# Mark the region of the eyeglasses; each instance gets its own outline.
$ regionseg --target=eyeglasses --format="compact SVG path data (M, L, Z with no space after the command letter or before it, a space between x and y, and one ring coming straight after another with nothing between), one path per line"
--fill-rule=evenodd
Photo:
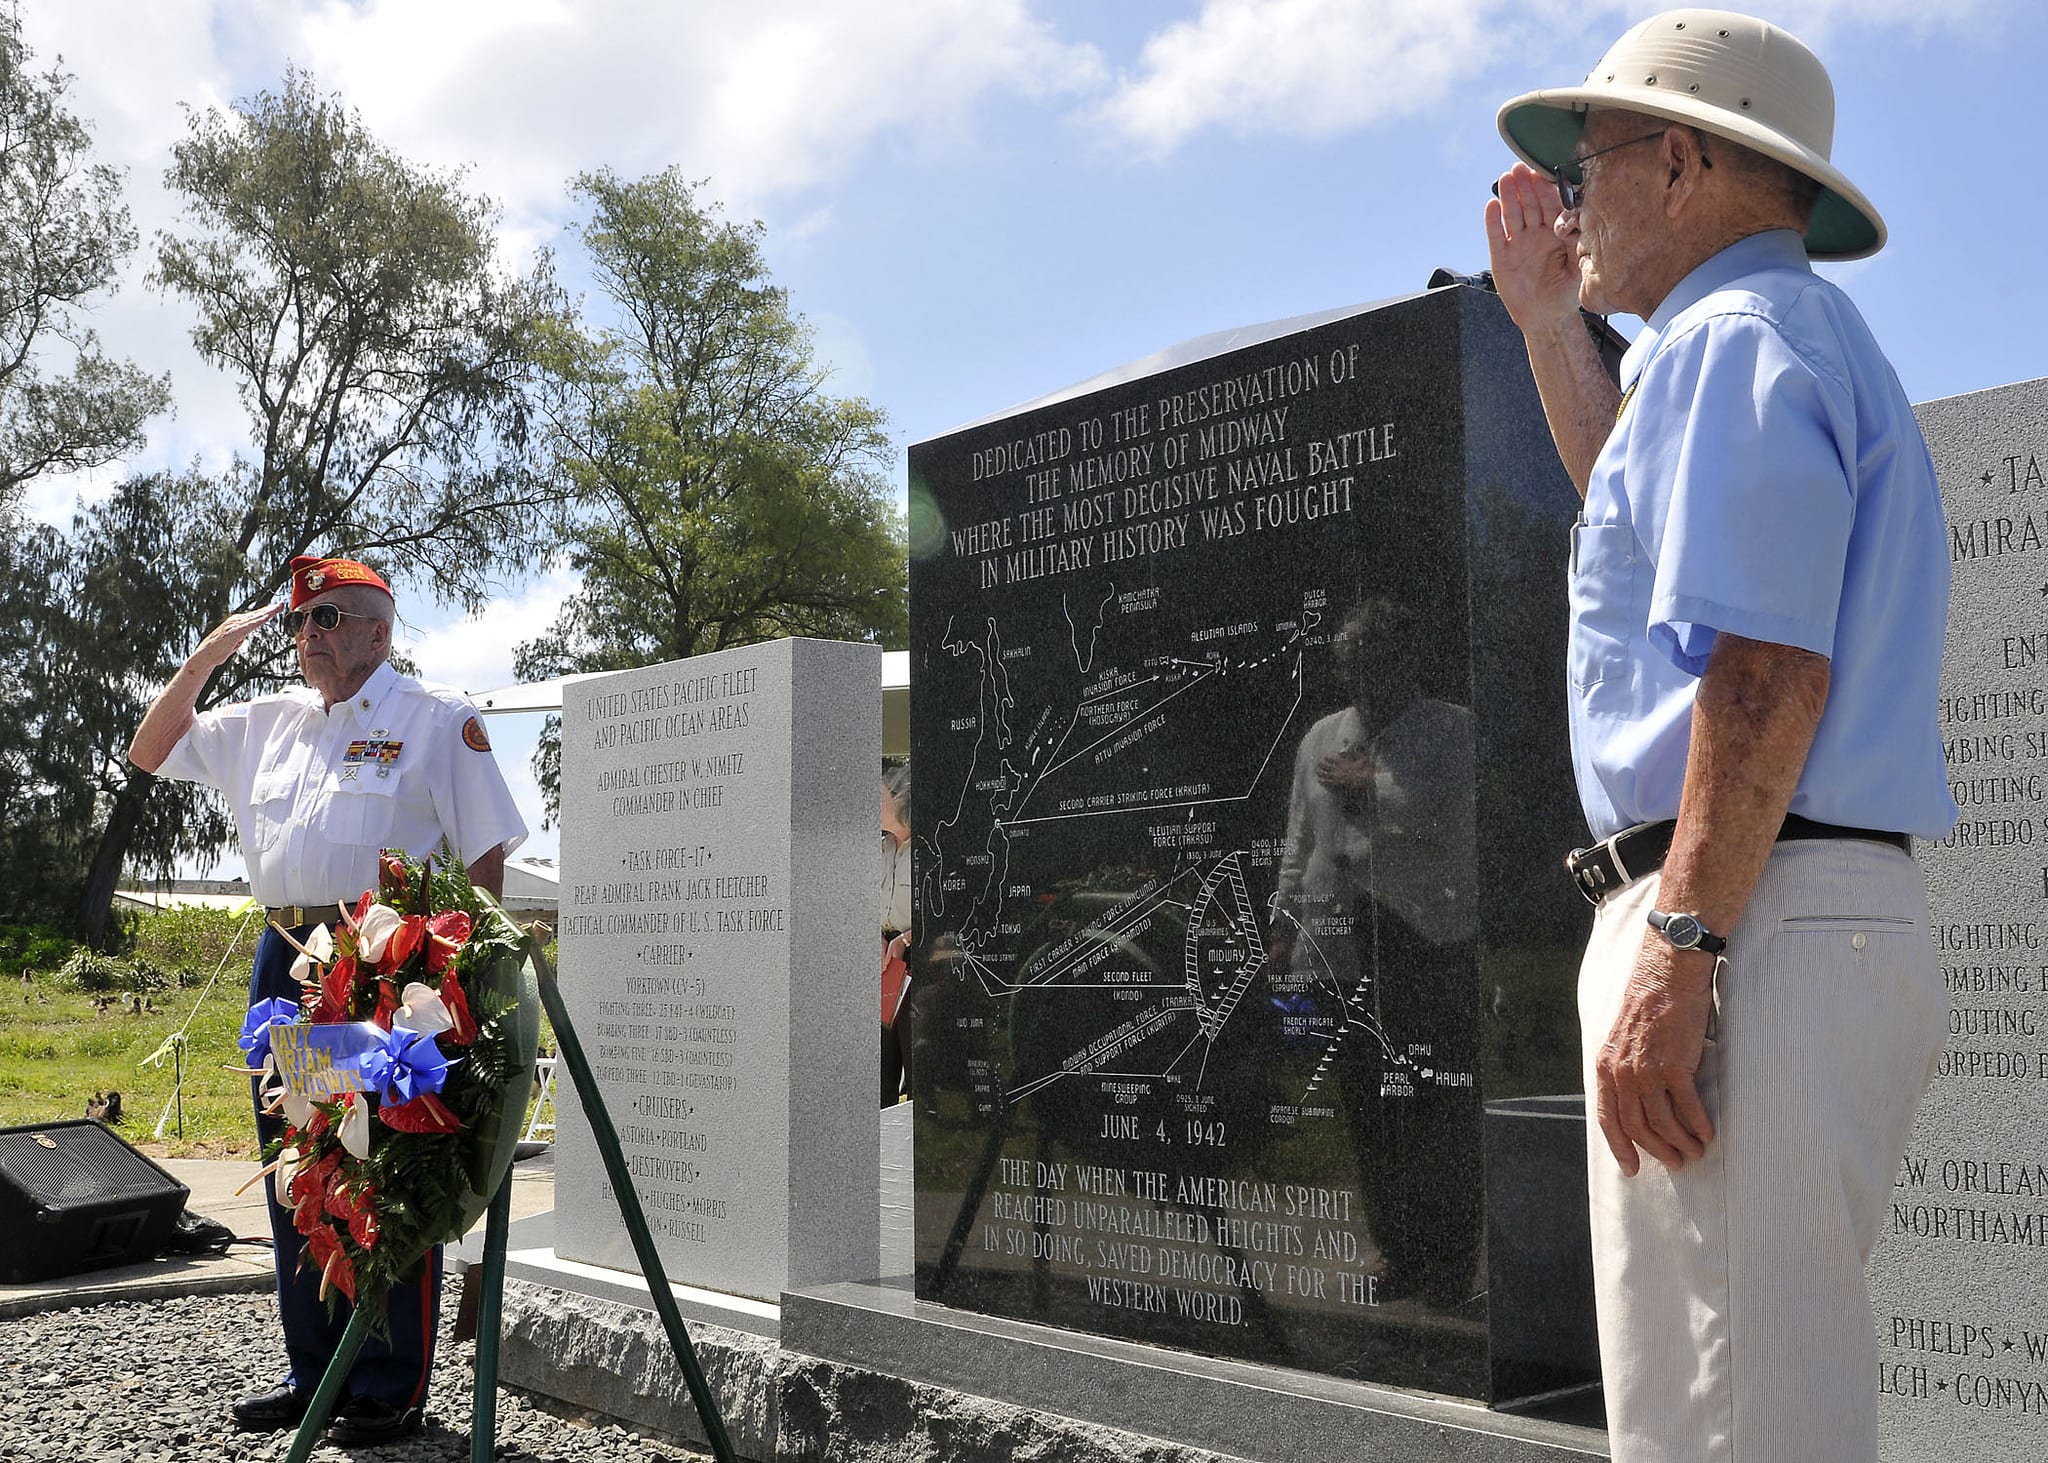
M297 637L309 622L323 631L331 631L337 628L344 617L371 620L378 617L343 610L331 603L316 605L311 610L292 610L282 615L280 622L287 635Z
M1550 169L1559 192L1562 206L1565 210L1575 210L1581 206L1587 184L1583 166L1593 159L1610 152L1664 137L1666 129L1661 128L1655 132L1602 148L1556 165Z

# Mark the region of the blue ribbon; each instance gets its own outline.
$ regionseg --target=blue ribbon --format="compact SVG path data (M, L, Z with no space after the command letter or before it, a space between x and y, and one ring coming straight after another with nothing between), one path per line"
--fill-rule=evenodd
M256 1063L260 1050L268 1048L270 1028L275 1025L288 1026L295 1023L300 1013L300 1005L288 999L274 998L259 1003L247 1012L238 1043L252 1065Z
M396 1106L425 1093L438 1093L443 1090L451 1062L441 1051L433 1036L394 1027L380 1049L364 1054L357 1062L370 1088L378 1091L383 1102Z

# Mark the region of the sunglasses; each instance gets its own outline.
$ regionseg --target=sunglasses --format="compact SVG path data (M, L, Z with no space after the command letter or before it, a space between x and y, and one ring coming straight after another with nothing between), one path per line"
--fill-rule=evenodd
M331 603L316 606L309 610L291 610L280 617L280 622L287 634L293 637L298 636L309 622L322 631L331 631L337 628L343 618L374 620L376 616L345 611Z
M1604 154L1663 137L1668 127L1657 131L1572 158L1547 169L1556 185L1563 211L1573 211L1582 206L1587 185L1584 164ZM1713 162L1706 152L1703 137L1699 160L1703 168L1712 168ZM1500 196L1499 184L1495 181L1490 190L1495 199Z
M1578 208L1582 204L1586 183L1584 165L1594 159L1608 153L1662 138L1666 129L1661 128L1654 132L1584 154L1567 160L1550 169L1559 192L1563 208L1568 211Z

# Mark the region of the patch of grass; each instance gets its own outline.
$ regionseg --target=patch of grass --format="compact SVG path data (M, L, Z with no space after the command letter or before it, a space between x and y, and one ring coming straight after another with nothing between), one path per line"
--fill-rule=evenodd
M24 926L0 926L0 959L22 958L2 967L10 978L0 982L0 1128L83 1117L93 1095L115 1088L123 1095L123 1119L115 1128L126 1140L171 1157L253 1155L257 1148L247 1078L221 1070L242 1060L237 1042L246 1008L245 997L253 937L234 949L217 982L200 998L206 980L217 969L237 922L210 911L139 915L130 927L135 962L172 974L190 989L153 989L148 996L156 1011L130 1015L126 994L117 994L112 1009L99 1013L96 994L81 990L57 973L77 948L50 932ZM160 1147L151 1139L157 1122L173 1094L174 1067L170 1057L154 1068L138 1065L183 1025L196 1000L200 1007L186 1038L182 1140L174 1113ZM542 1015L542 1050L553 1051L553 1032ZM18 978L23 964L35 969L28 982Z
M260 919L245 920L221 909L178 908L130 915L122 923L127 952L137 964L167 973L180 986L202 985L219 969L224 980L234 971L247 972L264 926Z
M196 993L178 993L157 1001L157 1014L132 1015L122 1008L99 1014L93 996L61 986L51 974L0 991L0 1127L84 1117L86 1104L96 1093L116 1088L123 1096L123 1118L115 1130L132 1143L147 1143L173 1091L175 1069L169 1057L157 1068L139 1064L184 1023ZM244 1012L244 981L223 979L203 1001L187 1036L183 1095L184 1137L179 1140L175 1114L164 1132L169 1156L253 1154L255 1139L247 1079L220 1070L242 1058L237 1043Z

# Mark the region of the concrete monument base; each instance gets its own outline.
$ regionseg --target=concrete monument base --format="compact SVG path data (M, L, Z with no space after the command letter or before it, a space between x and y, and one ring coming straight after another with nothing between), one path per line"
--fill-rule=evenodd
M1253 1364L1210 1359L916 1302L905 1278L893 1282L841 1283L784 1296L772 1336L691 1316L691 1335L737 1450L747 1459L977 1463L1056 1457L1076 1463L1221 1463L1225 1458L1300 1463L1352 1463L1364 1459L1515 1463L1608 1457L1605 1434L1596 1429L1493 1412L1475 1404ZM506 1384L649 1432L701 1444L703 1437L652 1306L507 1277L500 1376Z
M785 1291L777 1304L680 1285L672 1288L736 1449L755 1463L828 1459L838 1463L1011 1463L1051 1457L1067 1463L1356 1463L1360 1460L1532 1463L1609 1456L1604 1431L1490 1410L1475 1403L1247 1362L1218 1359L918 1302L911 1284L912 1109L904 1104L879 1114L879 1269L892 1278ZM642 1276L556 1256L557 1212L517 1221L511 1230L502 1328L501 1381L562 1406L619 1421L642 1432L702 1444L705 1440ZM456 1251L457 1263L477 1257L474 1239Z

